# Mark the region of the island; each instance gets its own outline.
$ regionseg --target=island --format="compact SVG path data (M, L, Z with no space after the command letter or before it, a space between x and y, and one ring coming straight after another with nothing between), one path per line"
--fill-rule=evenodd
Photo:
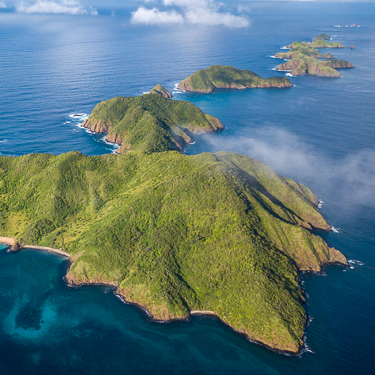
M0 156L0 236L11 239L12 250L16 251L27 245L56 249L70 257L70 268L65 278L70 285L99 284L111 285L124 300L147 310L155 321L169 321L188 318L194 314L213 314L235 330L276 351L295 354L301 351L307 318L303 305L305 299L299 283L299 272L304 271L320 272L325 265L332 263L347 265L346 257L337 250L329 247L315 231L329 231L330 227L317 209L318 199L306 186L279 175L264 163L250 157L230 152L206 153L189 157L176 150L178 142L173 126L178 123L179 129L207 129L211 131L218 128L219 120L205 114L189 102L175 102L157 94L149 94L136 98L114 98L96 105L86 124L120 138L129 146L126 153L90 157L75 151L60 155L32 154L16 157Z
M182 151L186 145L193 142L192 137L193 133L205 133L224 129L222 123L215 117L205 113L190 102L171 100L159 93L151 93L136 97L118 97L98 103L90 115L81 125L95 133L107 134L106 141L120 145L117 153L124 153L136 149L149 153L159 151L175 150Z
M189 92L206 93L212 93L218 89L236 89L259 88L280 88L291 87L293 86L289 79L280 77L272 77L264 79L252 72L246 69L242 70L230 66L214 65L203 70L199 70L182 81L178 85L178 89Z
M325 40L330 38L328 35L320 34L310 43L297 41L286 47L291 49L284 53L277 53L274 57L288 60L288 61L279 65L275 70L289 72L294 76L307 75L307 74L320 76L323 77L341 77L341 74L335 69L350 68L354 68L354 65L344 60L336 60L332 54L323 54L318 51L317 48L345 48L339 43L330 43Z

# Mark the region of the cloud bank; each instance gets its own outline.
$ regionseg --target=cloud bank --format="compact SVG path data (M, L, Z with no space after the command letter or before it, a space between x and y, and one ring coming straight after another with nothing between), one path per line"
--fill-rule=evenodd
M96 9L90 7L86 8L77 1L73 0L62 0L58 1L50 0L38 0L33 3L23 1L14 5L19 13L29 13L27 14L36 13L59 14L85 15L97 15L98 13Z
M7 8L6 4L2 1L0 1L0 9L2 9Z
M244 15L236 15L228 12L222 11L223 6L224 5L213 0L163 0L163 3L167 10L163 11L155 7L151 9L146 8L142 6L132 13L132 17L131 22L135 24L144 24L148 25L165 24L182 24L184 23L200 25L207 25L216 26L221 25L234 28L240 28L249 26L250 22ZM176 7L178 10L174 8L169 11L168 7Z
M205 140L213 151L220 150L233 151L251 156L263 161L282 175L290 177L309 186L314 192L320 194L320 198L334 199L349 207L358 205L375 207L375 150L363 150L350 154L339 160L333 160L319 152L290 131L271 126L255 130L252 137L234 137L227 139L223 142L215 137L207 137Z

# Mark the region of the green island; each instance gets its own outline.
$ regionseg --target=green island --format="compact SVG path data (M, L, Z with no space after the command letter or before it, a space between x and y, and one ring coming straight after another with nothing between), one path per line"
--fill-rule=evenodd
M330 38L328 35L320 34L310 43L297 41L286 47L291 49L290 51L283 53L277 53L274 57L282 59L288 59L288 61L278 66L275 70L282 71L289 71L294 76L306 75L306 74L324 77L341 77L341 74L335 69L348 68L354 68L354 65L344 60L336 60L332 54L323 54L318 51L317 48L345 48L341 43L330 43L325 40ZM318 60L320 59L327 59L325 60Z
M307 187L278 174L265 164L253 158L231 152L207 153L191 156L178 153L173 125L212 130L217 122L188 102L175 103L159 94L150 94L135 98L115 98L98 104L89 118L99 127L105 125L111 135L116 132L131 146L124 154L89 157L75 151L60 155L33 154L17 157L0 156L0 235L15 240L11 250L16 251L28 245L60 249L70 256L71 266L65 278L70 285L97 284L111 284L125 300L146 309L155 320L164 321L187 318L194 313L214 314L233 329L274 350L295 354L301 350L307 317L303 307L304 296L299 284L299 271L320 271L325 264L334 263L348 265L345 256L325 243L314 231L330 231L329 226L317 209L318 199Z
M182 151L187 144L193 142L191 137L193 133L205 133L224 129L222 123L216 118L203 112L193 104L187 101L170 100L160 92L147 94L137 97L118 97L98 103L88 118L83 122L82 126L89 129L93 132L107 134L106 141L121 145L117 153L124 153L136 149L149 153L172 150ZM161 86L157 89L164 93L168 91Z
M182 81L178 85L178 89L189 92L210 93L214 92L217 89L236 89L259 88L280 88L291 87L293 86L289 79L280 77L272 77L264 79L252 72L246 69L242 70L230 66L214 65L203 70L199 70Z

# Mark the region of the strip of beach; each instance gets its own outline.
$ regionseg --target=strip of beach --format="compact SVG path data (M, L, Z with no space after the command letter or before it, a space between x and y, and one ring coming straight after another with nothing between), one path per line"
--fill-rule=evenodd
M13 251L18 251L24 249L32 249L46 251L55 253L61 255L70 259L72 257L67 253L65 252L60 249L56 249L48 247L29 245L24 245L22 246L16 250L10 250ZM6 244L7 245L12 246L16 243L16 239L8 237L0 237L0 243Z

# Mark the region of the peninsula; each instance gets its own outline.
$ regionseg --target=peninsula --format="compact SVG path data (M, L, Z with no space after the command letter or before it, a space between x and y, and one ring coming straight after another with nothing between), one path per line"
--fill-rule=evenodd
M320 34L310 43L297 41L286 47L291 49L290 51L283 53L277 53L274 57L282 59L287 59L288 61L279 65L275 70L282 71L289 71L294 76L307 75L307 74L320 76L323 77L341 77L341 74L335 69L348 68L354 68L354 65L344 60L336 60L332 54L323 54L318 51L317 48L345 48L341 43L330 43L325 40L330 37L324 34Z
M173 150L171 118L177 119L181 112L186 124L213 129L212 119L187 102L175 103L158 94L150 94L137 98L115 98L97 105L89 118L99 126L106 125L110 135L115 128L121 133L123 128L132 150L122 155L108 155L89 157L78 152L59 155L33 154L17 157L0 157L0 235L14 240L13 250L29 245L59 249L70 256L71 266L65 280L72 285L102 283L113 285L126 301L142 306L157 320L186 319L190 314L205 312L217 315L221 320L250 339L278 351L297 353L302 349L306 315L303 307L304 297L299 285L299 271L320 271L325 264L336 263L347 265L346 258L338 251L328 246L321 237L314 234L315 229L329 231L329 226L317 209L318 199L307 187L275 173L270 167L251 157L225 152L187 156ZM160 101L164 106L153 106ZM134 124L131 129L125 122Z
M272 77L265 79L246 69L242 70L230 66L215 65L203 70L199 70L182 81L178 85L178 89L189 92L210 93L214 92L217 89L235 89L258 88L280 88L291 87L293 86L289 79L280 77Z

